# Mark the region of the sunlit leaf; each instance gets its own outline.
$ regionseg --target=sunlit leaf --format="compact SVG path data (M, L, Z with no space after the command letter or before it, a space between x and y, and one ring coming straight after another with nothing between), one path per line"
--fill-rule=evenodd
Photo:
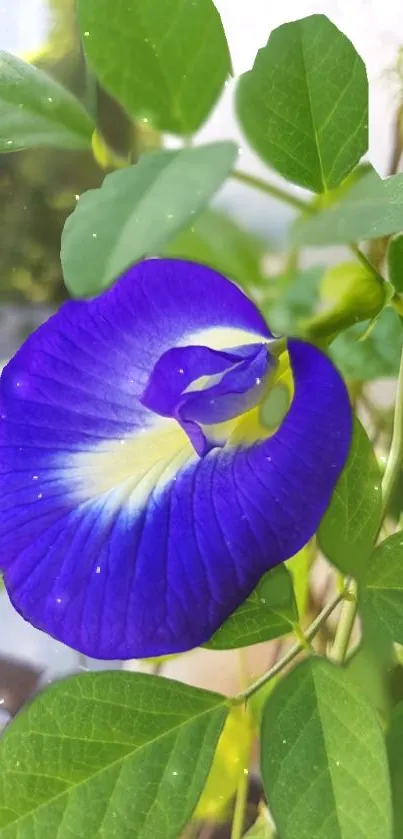
M94 126L90 117L76 98L67 90L43 72L17 57L1 51L0 56L0 152L7 152L39 146L67 149L82 149L91 147L91 138Z
M107 288L119 274L131 264L148 255L156 255L170 239L202 209L225 179L233 165L237 152L236 146L231 141L172 151L165 151L143 155L137 165L107 175L100 189L88 191L81 196L76 208L65 224L62 239L61 259L66 286L73 296L92 296Z
M338 186L358 162L368 147L368 88L364 64L347 37L323 15L314 15L283 25L273 31L267 45L258 52L253 69L241 77L237 92L237 110L241 125L251 145L264 160L289 180L320 193Z
M227 42L218 11L211 0L128 0L112 3L108 0L79 0L79 19L84 48L88 59L104 87L122 104L131 116L146 119L161 131L189 135L199 128L206 119L217 99L231 70L231 63Z
M0 816L0 836L6 839L29 839L33 836L63 839L106 837L113 839L177 839L185 822L190 818L204 785L228 708L224 696L189 687L179 683L142 674L132 674L114 671L86 674L57 683L40 695L10 725L1 741Z
M382 501L381 482L381 474L377 459L367 435L359 420L355 419L352 442L348 459L334 491L330 504L320 525L318 536L321 548L331 562L345 574L359 575L363 573L365 566L373 547L380 521Z
M292 577L283 565L279 565L263 577L255 590L227 620L214 635L206 646L214 650L237 648L247 646L269 640L290 632L294 623L298 621L298 614L293 590Z
M323 659L311 658L301 664L279 682L267 701L264 712L261 737L261 756L263 781L270 808L282 839L359 839L392 839L390 788L385 745L376 711L356 686L346 671Z
M243 707L236 706L232 708L228 716L218 742L210 772L204 789L195 811L193 818L203 820L220 820L225 817L229 803L236 791L239 782L243 774L248 770L252 735L250 718Z

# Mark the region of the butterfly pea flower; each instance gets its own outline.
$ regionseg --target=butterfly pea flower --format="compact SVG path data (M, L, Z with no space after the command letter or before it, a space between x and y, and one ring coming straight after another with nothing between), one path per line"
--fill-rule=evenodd
M149 259L128 269L112 288L90 301L70 301L29 337L3 371L0 383L0 519L1 565L8 594L17 611L32 624L88 656L105 659L158 656L179 652L203 644L248 596L266 571L296 553L315 533L347 457L353 420L345 385L328 357L309 343L273 336L257 308L237 286L206 266L178 260Z

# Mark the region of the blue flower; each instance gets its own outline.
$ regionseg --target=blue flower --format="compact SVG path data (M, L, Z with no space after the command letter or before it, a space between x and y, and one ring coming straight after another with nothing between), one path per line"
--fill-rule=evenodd
M114 287L92 301L69 301L27 340L2 373L0 396L1 561L5 584L13 604L26 620L74 648L96 658L148 657L182 651L204 643L254 588L264 572L297 552L316 531L346 459L351 438L352 416L345 385L329 359L312 345L291 338L287 343L272 336L255 305L233 284L206 266L164 259L148 260L129 269Z

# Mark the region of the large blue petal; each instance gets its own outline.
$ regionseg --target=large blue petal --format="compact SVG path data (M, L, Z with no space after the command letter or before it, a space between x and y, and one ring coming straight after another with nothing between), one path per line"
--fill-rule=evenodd
M296 552L315 533L348 453L351 431L351 412L345 386L330 361L313 347L298 341L288 342L295 387L292 405L276 434L248 445L216 447L200 459L176 420L156 415L140 402L157 360L173 346L203 345L218 350L266 341L270 335L260 314L240 290L210 269L177 261L151 260L129 270L113 288L94 301L68 303L24 344L2 374L0 396L0 487L3 502L0 513L1 560L7 589L15 606L26 619L66 643L96 658L142 657L180 651L203 643L256 585L263 572Z

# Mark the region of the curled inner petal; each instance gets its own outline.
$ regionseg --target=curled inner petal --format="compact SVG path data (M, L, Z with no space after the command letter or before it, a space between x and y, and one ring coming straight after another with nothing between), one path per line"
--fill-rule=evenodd
M248 412L261 402L278 367L277 353L284 347L284 342L279 339L273 339L268 342L251 344L221 351L202 346L188 346L171 349L163 354L154 368L142 398L142 403L157 414L175 419L187 434L198 456L205 456L213 447L225 445L228 435L215 433L215 428Z

